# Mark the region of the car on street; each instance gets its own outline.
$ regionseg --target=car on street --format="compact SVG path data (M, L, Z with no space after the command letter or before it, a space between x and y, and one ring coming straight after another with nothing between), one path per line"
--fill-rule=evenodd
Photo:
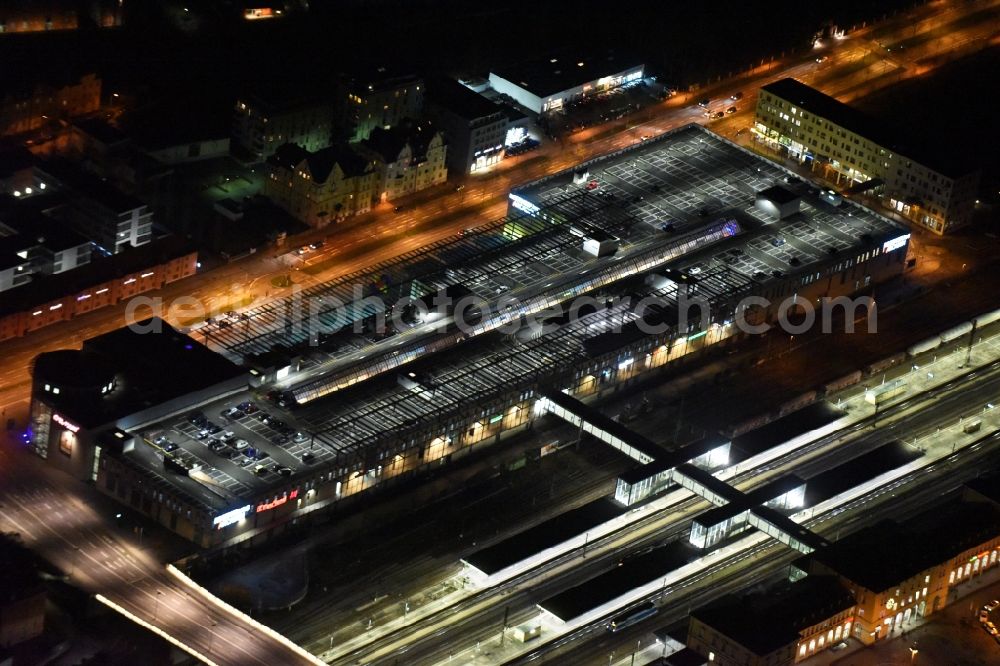
M723 118L725 114L721 111L716 112L711 115L712 119L719 119Z
M737 101L743 98L743 93L738 91L734 93L730 96L730 100Z
M195 411L188 414L187 419L191 424L196 425L201 425L207 422L207 418L201 411Z
M220 440L227 443L236 438L236 434L232 431L224 431L219 437Z
M249 443L246 439L239 438L234 441L232 445L237 451L243 451L249 448Z
M712 101L708 98L704 98L698 102L698 106L702 107L703 108L707 108L711 102Z
M237 407L232 407L223 411L219 414L222 418L232 420L240 418L244 416L244 412Z
M258 476L262 476L267 474L269 470L267 466L262 464L257 464L253 469L253 473Z
M995 610L1000 607L1000 600L993 600L984 606L987 611L991 612Z
M292 475L292 469L288 467L284 466L278 466L274 469L279 475L287 477Z
M246 414L252 414L258 411L258 408L254 402L250 401L245 401L236 406L238 409L242 411Z
M314 455L310 452L305 452L301 455L301 459L303 463L311 463L314 459Z
M826 61L828 57L826 56L820 56L814 59L817 64L820 64Z
M726 114L733 114L737 112L737 107L735 106L731 106L726 109Z

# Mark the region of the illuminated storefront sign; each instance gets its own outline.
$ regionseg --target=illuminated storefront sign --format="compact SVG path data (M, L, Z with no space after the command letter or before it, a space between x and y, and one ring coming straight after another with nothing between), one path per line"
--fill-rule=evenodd
M883 253L887 253L903 247L906 245L910 238L910 234L905 234L903 235L885 242L882 249Z
M518 195L513 193L509 195L511 203L513 207L524 212L532 215L537 214L540 210L538 206Z
M213 524L216 528L221 529L225 527L239 522L243 520L252 508L252 505L246 505L217 516L213 520Z
M55 412L53 415L53 421L62 426L68 430L74 433L78 432L80 428L78 425L74 424Z
M291 499L297 498L299 490L295 489L279 497L278 497L269 502L265 502L261 503L256 506L256 512L258 513L270 510L278 507L284 504Z

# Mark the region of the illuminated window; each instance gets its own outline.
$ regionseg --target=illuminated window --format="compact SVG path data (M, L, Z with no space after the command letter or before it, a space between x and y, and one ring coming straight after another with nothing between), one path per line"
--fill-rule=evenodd
M799 653L800 656L805 656L807 651L807 647L805 643L800 646Z
M815 651L816 644L816 640L810 640L809 645L809 651L810 653L814 651Z

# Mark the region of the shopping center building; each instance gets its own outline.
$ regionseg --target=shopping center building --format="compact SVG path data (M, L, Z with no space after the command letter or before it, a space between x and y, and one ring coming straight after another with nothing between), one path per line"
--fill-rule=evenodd
M493 89L512 98L519 104L536 113L542 114L562 110L569 102L641 81L643 77L644 66L637 58L612 51L600 54L579 54L563 53L537 60L522 62L490 73L489 80Z
M584 402L599 398L659 368L696 360L709 346L730 344L742 335L739 321L763 323L792 308L821 305L828 298L858 293L902 273L910 236L894 222L854 203L831 205L784 170L695 124L512 191L508 216L394 260L240 313L237 320L218 319L191 335L237 365L252 369L232 391L228 376L198 389L153 419L135 419L115 426L133 444L102 455L96 483L150 516L163 515L165 502L178 503L193 525L179 532L201 545L226 547L265 539L321 509L364 501L373 491L438 467L527 430L546 412L545 396L561 390ZM97 438L113 419L77 424L45 388L36 366L35 401ZM437 294L472 299L477 307L463 320L455 307L426 312L412 303L429 304ZM36 435L38 449L58 460L58 434ZM186 415L197 408L223 432L206 433ZM685 301L697 299L696 315L685 312ZM117 475L111 489L101 470ZM255 401L255 411L230 409ZM158 440L177 445L158 451ZM93 376L112 378L111 369ZM743 299L760 297L752 307Z

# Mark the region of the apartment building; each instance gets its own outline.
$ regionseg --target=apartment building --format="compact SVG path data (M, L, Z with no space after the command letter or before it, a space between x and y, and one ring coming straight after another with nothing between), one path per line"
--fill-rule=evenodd
M424 83L421 77L410 74L394 74L382 67L372 72L347 78L340 85L337 107L339 130L348 142L354 143L367 139L375 128L389 129L398 125L406 119L417 120L422 114L424 102Z
M262 161L275 154L279 147L289 143L298 145L309 151L317 151L330 145L333 126L333 103L325 97L292 97L280 92L274 92L267 95L260 94L250 95L237 100L234 109L232 141L234 147L252 161Z
M443 134L429 123L415 124L405 123L400 126L387 130L380 128L374 129L369 137L360 144L360 149L376 161L379 175L377 191L377 198L382 201L392 201L404 196L445 182L447 178L446 156L447 152Z
M941 235L970 224L979 183L980 172L965 168L953 158L913 141L903 142L884 123L791 78L785 78L760 88L752 133L758 142L802 163L807 163L824 177L856 193L867 192L880 198L883 204L911 222Z
M293 144L284 144L266 161L267 176L264 182L264 192L274 203L310 226L321 227L353 215L369 211L375 198L379 180L377 160L362 155L346 144L333 145L314 152Z

